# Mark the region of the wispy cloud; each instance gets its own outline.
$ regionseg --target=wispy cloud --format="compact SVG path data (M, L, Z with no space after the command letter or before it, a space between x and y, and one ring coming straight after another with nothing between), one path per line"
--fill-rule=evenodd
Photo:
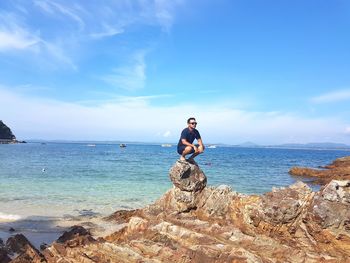
M0 16L0 52L9 51L27 51L35 56L36 60L38 60L37 54L40 58L45 57L53 58L56 61L68 65L74 69L76 69L75 65L72 61L66 54L62 48L56 43L44 40L42 38L38 32L33 32L19 21L16 17L11 14L7 13L2 13Z
M176 0L172 1L166 0L155 0L154 4L155 6L155 14L158 21L164 30L169 31L173 23L174 23L175 9L177 6L183 3L183 1Z
M37 38L30 35L25 31L21 30L20 28L16 28L15 30L11 32L2 30L0 28L0 51L5 51L13 49L17 49L22 50L29 48L37 44L39 41Z
M60 4L54 1L39 0L35 1L34 0L35 6L36 5L42 9L42 10L51 15L55 15L55 16L59 13L65 16L70 18L76 22L81 30L85 28L85 24L82 18L78 15L77 10L81 10L83 9L79 6L75 8L74 9L74 5L70 5L69 7L62 4Z
M165 31L169 31L174 22L177 7L182 4L182 0L169 1L171 0L113 1L101 3L94 1L76 1L72 3L68 1L48 0L34 0L30 4L22 1L14 2L9 10L0 12L0 51L28 51L24 61L31 61L35 63L50 64L53 66L47 68L59 69L61 64L77 71L79 65L75 58L84 57L85 47L91 48L95 43L89 40L102 40L120 35L126 32L135 25L140 28L152 26L161 28ZM142 88L146 79L145 71L146 65L144 61L144 55L134 55L133 59L124 65L120 65L113 70L113 74L104 77L108 82L125 89L133 90ZM135 53L135 48L127 45L125 56ZM148 47L138 45L137 49L143 49ZM34 14L36 19L31 19ZM31 53L32 58L28 57Z
M146 72L145 74L146 68L145 57L146 51L139 51L134 54L131 58L128 64L114 69L112 74L107 75L102 77L102 79L114 87L123 89L128 90L134 90L141 89L144 87L146 79Z
M0 16L0 51L6 51L15 49L16 50L23 50L31 48L40 42L40 38L35 34L32 33L27 29L19 25L17 19L13 15L6 13L2 13Z
M51 42L45 41L42 40L41 42L43 49L44 49L48 52L47 53L51 55L55 60L60 62L71 67L72 69L77 70L77 66L76 65L73 61L66 53L63 48L59 45Z
M91 32L90 37L97 39L101 38L114 36L120 34L122 34L124 31L124 29L120 29L107 24L103 24L102 26L102 30L100 32L96 33L92 33Z
M350 100L350 89L345 89L341 90L338 90L327 93L311 98L311 101L314 103L330 103L348 100Z

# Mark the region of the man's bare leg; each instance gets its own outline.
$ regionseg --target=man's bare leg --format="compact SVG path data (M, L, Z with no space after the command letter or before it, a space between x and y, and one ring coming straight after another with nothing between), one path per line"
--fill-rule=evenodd
M194 161L194 158L200 154L203 153L204 149L202 146L199 146L197 147L198 151L192 154L189 159L190 161Z
M186 160L185 156L190 153L191 153L192 149L192 147L190 146L186 146L186 147L183 152L180 158L181 161L186 161Z

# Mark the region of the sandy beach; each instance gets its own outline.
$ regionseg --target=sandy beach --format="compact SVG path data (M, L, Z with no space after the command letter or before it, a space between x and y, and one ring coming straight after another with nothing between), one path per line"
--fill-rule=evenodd
M88 216L78 216L76 217L64 217L60 218L50 217L40 217L27 218L20 220L0 219L0 237L4 242L11 236L20 233L26 236L31 243L38 249L40 249L40 245L45 244L49 245L65 232L69 230L72 226L77 225L82 226L90 231L94 238L102 237L110 234L118 230L123 227L123 224L112 223L104 220L102 216L96 216L92 217Z

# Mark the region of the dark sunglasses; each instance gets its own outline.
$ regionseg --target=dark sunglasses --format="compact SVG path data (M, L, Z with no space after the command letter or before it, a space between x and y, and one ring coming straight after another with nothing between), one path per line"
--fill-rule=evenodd
M192 125L197 125L197 122L193 122L189 123Z

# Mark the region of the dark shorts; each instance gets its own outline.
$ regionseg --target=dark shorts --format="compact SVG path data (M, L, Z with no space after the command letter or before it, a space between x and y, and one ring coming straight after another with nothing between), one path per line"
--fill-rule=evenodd
M177 151L181 156L183 152L187 146L186 145L182 145L177 147ZM194 153L194 149L192 148L190 152L187 154L191 154Z

